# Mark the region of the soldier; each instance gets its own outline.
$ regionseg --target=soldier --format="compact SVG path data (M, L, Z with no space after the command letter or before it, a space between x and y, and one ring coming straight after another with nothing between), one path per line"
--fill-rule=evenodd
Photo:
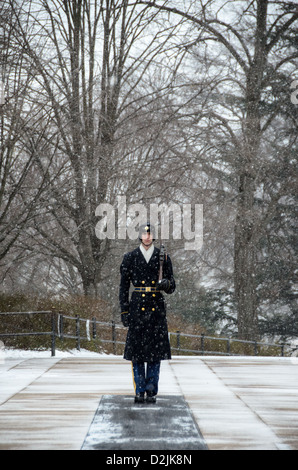
M155 403L158 390L158 385L161 360L171 359L171 352L169 343L165 301L162 292L169 294L173 293L175 289L175 281L173 275L172 264L169 256L165 256L162 266L162 279L159 281L160 261L160 250L154 246L155 228L148 223L140 226L139 237L141 244L137 249L124 255L120 270L121 274L120 291L119 296L121 311L121 319L124 326L129 328L127 335L124 355L124 359L132 362L135 392L135 403L143 403L145 399L149 403ZM131 284L135 287L129 302L129 291ZM145 363L148 364L145 370Z

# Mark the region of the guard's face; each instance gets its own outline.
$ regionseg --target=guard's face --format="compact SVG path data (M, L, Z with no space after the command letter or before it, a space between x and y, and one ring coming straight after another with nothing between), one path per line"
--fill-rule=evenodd
M150 246L152 244L153 238L151 233L149 232L143 232L142 237L142 243L146 246Z

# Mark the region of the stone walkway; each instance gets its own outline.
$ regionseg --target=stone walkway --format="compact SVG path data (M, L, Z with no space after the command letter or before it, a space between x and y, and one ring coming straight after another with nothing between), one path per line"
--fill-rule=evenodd
M257 450L298 450L298 360L289 358L211 357L174 357L170 362L162 361L159 396L182 396L187 403L209 449L214 450ZM131 371L131 364L117 356L74 357L6 359L0 364L0 450L77 450L81 449L101 400L103 396L133 395Z

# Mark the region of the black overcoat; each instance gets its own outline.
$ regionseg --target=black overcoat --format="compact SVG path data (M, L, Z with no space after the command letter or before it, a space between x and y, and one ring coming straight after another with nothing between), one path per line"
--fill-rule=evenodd
M124 358L133 362L154 362L171 358L171 353L168 335L168 331L166 315L166 306L164 296L162 292L141 292L133 291L129 300L129 290L131 286L136 287L156 287L158 283L159 271L159 250L156 246L148 264L139 247L131 252L124 255L120 270L121 276L119 298L122 315L128 313L129 328L128 330L124 354ZM169 279L169 288L166 293L173 293L175 289L175 281L173 275L172 264L169 256L164 260L163 273L163 278Z

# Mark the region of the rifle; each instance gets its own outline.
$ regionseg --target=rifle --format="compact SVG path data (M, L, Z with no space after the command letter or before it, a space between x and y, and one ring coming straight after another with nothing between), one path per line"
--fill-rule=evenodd
M165 247L162 243L160 246L159 262L160 260L159 275L159 281L161 281L163 277L163 268L164 260L167 256Z

